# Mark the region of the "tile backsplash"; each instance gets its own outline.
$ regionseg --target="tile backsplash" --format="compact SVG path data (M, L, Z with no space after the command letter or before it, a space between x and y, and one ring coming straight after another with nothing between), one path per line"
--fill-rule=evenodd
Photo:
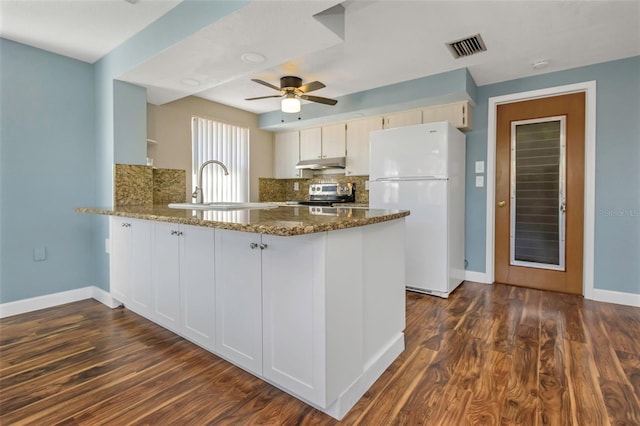
M162 169L139 165L114 164L114 205L118 206L129 205L140 205L167 204L173 202L185 202L186 198L184 189L186 185L186 171L178 169Z
M261 202L304 201L308 199L308 193L309 185L316 183L326 182L333 183L355 183L356 203L368 204L369 200L369 194L365 187L365 183L368 179L368 176L351 176L347 177L343 174L324 174L322 175L317 175L310 179L289 179L259 178L259 198ZM294 187L296 181L299 186L299 190L295 192Z

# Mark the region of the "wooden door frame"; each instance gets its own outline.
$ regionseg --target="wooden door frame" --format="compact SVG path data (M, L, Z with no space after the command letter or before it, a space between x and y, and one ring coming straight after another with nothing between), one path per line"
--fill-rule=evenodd
M496 147L497 106L504 104L580 92L585 92L585 162L584 185L584 222L583 273L583 295L589 299L594 299L594 245L595 223L595 181L596 143L596 80L579 83L493 97L488 100L487 158L486 177L487 186L486 195L486 251L485 282L494 283L495 239L495 203Z

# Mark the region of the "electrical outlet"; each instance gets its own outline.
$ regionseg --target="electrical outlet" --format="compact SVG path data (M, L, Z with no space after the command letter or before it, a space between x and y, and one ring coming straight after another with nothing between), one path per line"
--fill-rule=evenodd
M294 182L294 183L293 187L294 191L299 191L299 182Z
M43 246L34 248L33 255L33 260L36 261L42 261L46 260L46 247Z
M475 186L478 187L484 187L484 176L480 175L475 177Z

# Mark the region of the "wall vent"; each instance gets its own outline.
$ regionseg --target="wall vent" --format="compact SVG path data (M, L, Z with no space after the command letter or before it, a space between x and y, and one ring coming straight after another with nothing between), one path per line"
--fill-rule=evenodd
M474 54L486 51L487 49L479 33L475 35L459 40L447 43L446 45L452 54L456 59L463 57L469 56Z

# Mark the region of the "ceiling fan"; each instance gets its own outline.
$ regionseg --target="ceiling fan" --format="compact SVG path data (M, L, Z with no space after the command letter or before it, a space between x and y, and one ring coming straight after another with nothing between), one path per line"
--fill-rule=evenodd
M244 100L256 100L261 99L283 97L281 104L281 111L289 113L300 112L300 99L307 100L313 102L329 105L335 105L337 100L322 97L307 95L307 93L326 87L322 82L315 81L302 85L302 79L295 76L284 76L280 78L280 87L271 84L259 79L251 79L255 82L271 88L280 92L280 95L275 95L247 98Z

